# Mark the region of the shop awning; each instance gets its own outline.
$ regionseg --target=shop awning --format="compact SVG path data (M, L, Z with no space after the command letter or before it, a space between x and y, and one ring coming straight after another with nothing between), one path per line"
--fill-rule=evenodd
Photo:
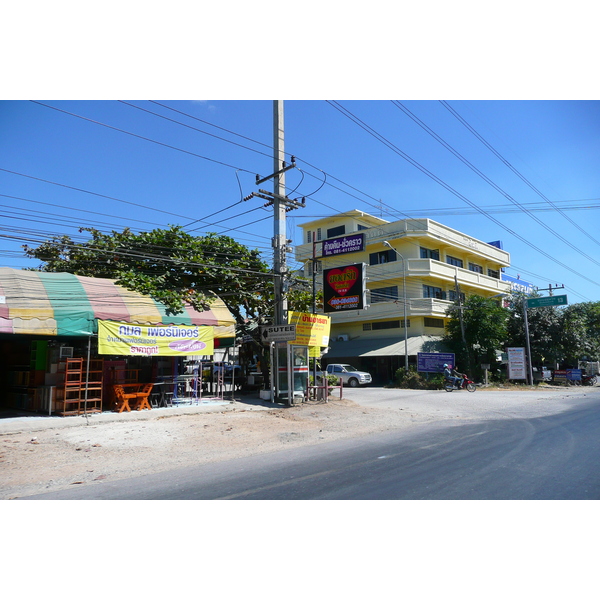
M0 266L0 333L60 336L86 336L97 333L97 319L142 324L204 325L213 327L215 338L235 338L235 320L223 302L216 295L208 311L199 312L187 305L183 313L175 316L167 315L165 306L149 297L116 285L114 280L79 276L67 273L51 273L19 270Z
M369 357L384 356L404 356L405 352L404 337L395 337L393 338L374 338L332 342L329 351L326 355L327 360L334 358ZM414 336L408 338L407 346L409 355L414 356L419 352L428 352L443 351L443 347L440 336Z

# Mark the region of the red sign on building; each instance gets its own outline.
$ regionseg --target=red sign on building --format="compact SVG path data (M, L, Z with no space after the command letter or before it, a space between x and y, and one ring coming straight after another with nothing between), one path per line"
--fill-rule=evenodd
M351 310L363 309L365 304L366 285L365 281L366 269L363 263L329 269L323 270L324 313Z

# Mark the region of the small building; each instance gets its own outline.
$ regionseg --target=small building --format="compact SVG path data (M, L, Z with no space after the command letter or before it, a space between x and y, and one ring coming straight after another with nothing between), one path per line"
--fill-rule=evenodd
M391 222L355 209L302 224L303 244L296 247L296 259L304 265L304 276L311 278L313 273L313 250L318 258L315 265L317 283L322 285L322 270L360 263L366 264L366 309L332 311L330 347L322 362L348 362L357 368L370 372L378 383L386 383L394 378L395 371L404 365L406 334L410 366L416 363L417 352L445 351L441 342L447 320L446 311L456 301L472 294L490 297L509 294L511 284L502 280L501 272L510 265L510 255L496 243L487 243L430 219L405 219ZM323 252L324 243L329 242L326 249L337 247L334 240L339 240L340 252ZM349 253L348 248L361 248ZM363 237L360 245L355 239ZM406 324L404 321L406 299Z

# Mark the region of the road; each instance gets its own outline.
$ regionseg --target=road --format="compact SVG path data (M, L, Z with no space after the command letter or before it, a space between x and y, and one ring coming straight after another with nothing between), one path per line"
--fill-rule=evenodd
M33 499L198 499L304 500L309 499L410 499L414 500L489 499L515 500L520 499L600 499L600 471L597 460L600 448L600 392L594 389L554 414L541 411L532 416L530 407L521 415L490 417L479 420L443 420L417 425L411 428L291 450L210 464L141 477L76 488L29 497ZM479 400L484 405L484 395L456 392L456 403ZM365 402L374 401L378 393L363 394L357 393ZM386 400L391 411L395 399Z

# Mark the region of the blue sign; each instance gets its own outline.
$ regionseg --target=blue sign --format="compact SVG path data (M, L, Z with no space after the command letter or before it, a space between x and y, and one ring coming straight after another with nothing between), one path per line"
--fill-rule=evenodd
M443 373L445 363L452 367L455 367L455 353L417 353L417 370L420 372Z
M322 241L322 256L333 256L351 252L364 251L364 233L359 233L329 240Z
M534 286L530 283L519 278L515 278L507 275L503 273L500 280L511 283L511 292L522 292L526 294L531 294L534 290Z
M580 369L567 369L566 372L566 378L571 381L581 381L582 377L582 370Z

